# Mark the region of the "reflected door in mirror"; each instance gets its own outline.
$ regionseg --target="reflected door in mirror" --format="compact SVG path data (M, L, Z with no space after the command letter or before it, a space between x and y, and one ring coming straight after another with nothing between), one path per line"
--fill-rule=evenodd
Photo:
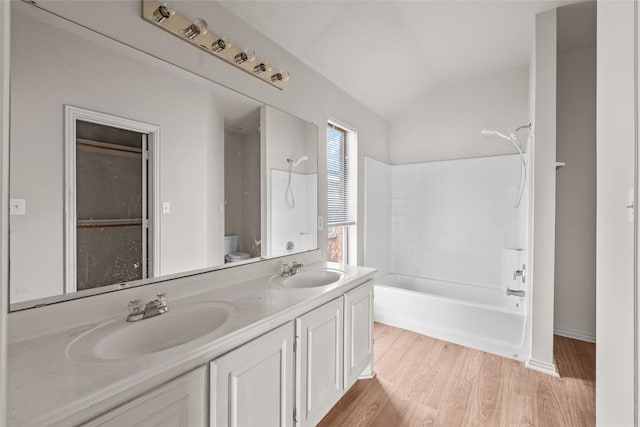
M148 278L149 228L147 195L149 188L147 163L148 159L147 134L78 120L75 124L76 145L75 182L68 184L75 186L76 202L76 290L83 290L117 283Z

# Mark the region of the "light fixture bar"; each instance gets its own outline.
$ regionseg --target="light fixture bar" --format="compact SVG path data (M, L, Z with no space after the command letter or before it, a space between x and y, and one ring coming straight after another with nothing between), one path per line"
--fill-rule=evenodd
M243 49L230 42L221 34L217 34L207 27L207 23L201 18L190 19L179 13L166 3L156 1L142 0L142 15L145 20L173 34L181 39L194 45L214 56L278 89L282 90L288 85L289 73L271 66L268 61L263 58L258 58L251 49Z

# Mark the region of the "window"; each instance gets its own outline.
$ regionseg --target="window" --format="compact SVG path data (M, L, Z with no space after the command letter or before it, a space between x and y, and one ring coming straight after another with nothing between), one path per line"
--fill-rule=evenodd
M356 252L357 180L357 140L356 133L330 122L327 129L327 165L328 187L328 215L327 219L328 233L328 260L335 262L347 264L356 264Z

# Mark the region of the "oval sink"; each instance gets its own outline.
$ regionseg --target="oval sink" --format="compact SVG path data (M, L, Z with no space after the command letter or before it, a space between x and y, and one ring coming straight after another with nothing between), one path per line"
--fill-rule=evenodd
M300 271L294 275L287 277L282 277L279 275L275 275L271 277L270 282L274 284L291 288L310 288L326 286L336 283L344 277L344 272L337 270L324 269L320 270L304 270Z
M72 359L96 358L101 359L124 359L164 351L194 341L215 331L221 327L229 320L231 311L219 304L202 302L194 303L169 305L169 312L154 317L134 322L127 322L125 318L114 320L101 325L86 332L74 340L67 348L67 355Z

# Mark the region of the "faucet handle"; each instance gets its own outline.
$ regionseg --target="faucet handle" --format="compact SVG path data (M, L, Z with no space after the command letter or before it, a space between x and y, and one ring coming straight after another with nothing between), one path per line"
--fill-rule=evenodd
M156 299L157 303L162 307L166 307L167 305L167 300L166 293L160 293L155 296L157 297Z
M144 307L143 303L140 299L137 299L129 301L128 306L128 311L130 315L134 315L143 313Z

